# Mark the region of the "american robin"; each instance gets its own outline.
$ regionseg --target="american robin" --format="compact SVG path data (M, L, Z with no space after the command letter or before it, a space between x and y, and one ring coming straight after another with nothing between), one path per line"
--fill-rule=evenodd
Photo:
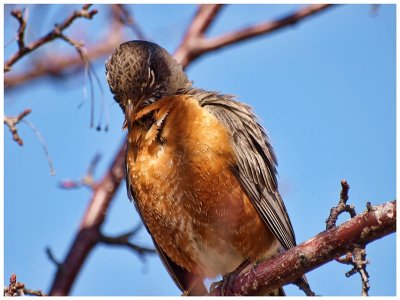
M266 132L258 122L250 107L235 100L230 96L195 88L181 67L166 50L156 44L145 41L130 41L122 44L116 49L106 63L106 75L111 91L125 114L124 128L128 128L126 160L126 180L128 195L133 202L151 236L162 261L179 288L187 294L201 295L207 292L202 279L233 274L248 263L256 263L275 256L280 252L295 246L295 235L286 209L278 190L276 171L277 160ZM275 294L285 294L280 288Z

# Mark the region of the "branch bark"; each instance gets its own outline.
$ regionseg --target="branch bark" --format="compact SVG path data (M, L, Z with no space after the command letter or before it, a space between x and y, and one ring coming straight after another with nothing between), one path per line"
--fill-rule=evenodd
M114 196L114 194L123 179L125 159L125 149L126 145L124 141L114 160L111 167L105 175L103 180L96 187L88 208L83 218L80 230L72 244L62 268L59 269L51 287L50 295L68 295L71 287L79 271L87 256L96 244L100 242L100 228L104 220L108 207ZM202 48L200 52L194 49L193 41L196 42L199 35L202 36L214 21L222 6L220 5L200 5L184 39L178 48L174 55L175 59L182 64L185 69L194 59L204 54L216 49L217 48ZM270 33L287 25L286 24L255 33L250 31L248 38L267 33ZM315 8L307 14L300 14L295 21L299 21L308 16L317 12ZM224 38L224 43L220 47L236 43L238 40L234 40L228 41ZM242 32L240 41L247 38ZM41 71L35 78L47 73ZM320 12L326 7L325 6L319 9ZM236 32L232 32L231 35L236 35ZM90 57L90 50L87 55Z
M375 207L353 218L339 226L323 232L303 243L291 249L277 257L261 263L246 273L235 278L232 284L232 289L225 291L224 295L228 296L239 295L244 296L266 294L282 286L293 282L305 273L310 271L346 253L351 250L354 244L365 245L392 233L396 232L396 201L392 201ZM221 287L217 287L210 295L214 296L221 295Z

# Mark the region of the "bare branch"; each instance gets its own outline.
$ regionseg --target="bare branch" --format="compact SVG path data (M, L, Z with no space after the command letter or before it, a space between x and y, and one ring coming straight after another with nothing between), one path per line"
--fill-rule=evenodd
M31 69L27 71L15 74L6 74L4 81L4 85L6 91L43 76L48 75L55 77L60 76L67 70L73 70L78 68L82 68L82 57L70 56L61 56L57 54L52 54L54 55L44 57L39 61L37 61ZM110 54L118 45L121 41L122 37L121 24L118 22L112 21L109 27L109 31L102 40L98 41L90 47L86 47L86 56L87 60L92 61Z
M73 242L71 247L63 264L63 268L59 269L55 277L50 291L50 295L67 295L85 259L95 245L99 242L100 236L100 227L104 222L107 210L119 185L124 177L124 169L126 145L125 139L112 164L103 178L96 186L93 193L92 198L81 223L79 231Z
M49 247L46 247L45 250L45 252L48 258L58 269L61 268L62 268L62 263L59 262L55 257L52 251Z
M349 197L348 196L348 192L350 188L350 187L346 180L342 180L341 182L342 190L340 194L340 199L338 205L335 207L331 208L330 214L327 220L326 221L326 229L330 229L336 226L336 222L340 214L344 212L348 212L352 218L357 215L356 214L356 213L353 205L347 205L346 203Z
M21 120L26 116L31 113L32 110L30 109L26 109L17 116L16 117L4 116L4 123L9 129L13 137L13 140L17 142L20 146L23 146L23 141L19 135L18 132L17 127L16 127Z
M182 42L176 51L174 55L176 60L181 63L184 68L193 60L198 56L199 56L197 43L204 39L204 34L209 27L215 19L218 13L223 6L219 4L203 4L205 5L200 5L192 22L188 29Z
M17 41L19 49L19 51L23 51L24 47L25 49L25 44L24 40L26 25L27 15L24 19L23 14L24 12L20 10L13 10L11 13L12 16L16 18L20 25L18 30L17 37ZM27 9L26 12L28 12Z
M217 15L208 11L207 18L201 17L201 12L206 9L201 6L192 23L192 24L187 33L183 42L176 52L177 59L181 64L185 66L191 61L206 53L240 42L247 40L254 37L267 34L297 23L302 20L325 10L333 6L329 4L322 4L320 5L310 5L294 13L274 21L264 22L213 38L205 38L203 34L208 27L211 21Z
M55 175L55 171L54 166L51 159L45 142L43 137L38 129L30 122L25 119L24 119L27 115L31 113L31 109L26 109L16 117L12 117L6 116L4 118L4 124L7 125L11 132L13 137L13 140L17 142L20 146L23 146L23 141L19 135L16 126L21 122L25 123L28 127L30 127L37 137L44 151L47 160L49 165L51 175Z
M144 224L140 223L134 229L126 233L113 237L106 236L102 234L100 236L99 242L101 242L108 245L121 246L127 247L132 250L137 254L138 254L141 259L144 259L145 255L148 254L154 254L156 253L155 249L151 248L143 247L135 244L129 241L129 239L133 237L143 225Z
M40 296L48 296L45 294L40 290L36 290L26 289L24 283L18 282L17 283L17 279L16 274L12 274L10 277L10 282L8 287L4 288L3 295L6 296L23 296L27 295Z
M54 165L51 158L45 141L44 138L38 129L30 122L25 119L22 119L24 120L20 120L24 123L34 132L39 141L41 145L48 163L51 175L54 176L56 173L54 166Z
M288 26L297 24L301 20L305 19L305 18L320 12L332 6L331 4L324 4L322 5L311 5L304 8L294 13L282 18L275 21L261 23L256 25L239 30L235 32L229 33L218 37L212 38L205 40L203 47L209 51L221 48L234 43L240 42L253 37L260 35L264 35L278 30Z
M16 62L29 53L54 40L61 37L60 33L65 29L71 25L77 18L82 18L91 19L97 13L97 9L89 10L90 5L84 5L80 11L75 11L60 24L56 25L54 29L47 34L35 41L26 46L24 44L23 40L18 39L19 51L15 53L12 57L7 60L4 65L4 71L7 72L11 70L11 68ZM22 19L22 12L14 11L13 14L19 21L21 23L19 16L20 14ZM23 30L25 30L26 25L25 20ZM19 33L21 29L21 25L19 31ZM23 31L21 36L23 37Z
M255 295L266 294L284 285L291 283L304 274L346 253L351 250L353 244L361 244L365 245L392 233L396 232L396 201L392 201L375 207L373 211L366 211L360 214L339 226L325 231L305 242L272 259L263 262L244 274L236 277L233 282L231 290L225 291L225 295ZM220 295L222 290L218 287L209 295Z
M366 269L366 264L367 266L368 262L366 259L366 254L365 245L359 246L361 245L357 245L355 246L354 246L352 251L353 255L352 263L353 267L350 271L346 273L346 277L349 277L355 274L355 273L359 273L361 278L362 287L361 292L362 296L368 296L368 292L370 288L369 279L369 275Z
M354 266L350 271L346 273L346 277L349 277L353 275L358 272L360 275L362 283L362 296L368 296L368 292L370 287L368 278L369 278L366 268L367 263L366 256L365 244L354 244L344 258L337 258L336 260L341 263L350 265ZM348 212L353 219L356 215L355 209L353 205L346 205L348 198L349 200L348 192L350 187L346 180L342 180L341 183L342 189L340 194L340 198L339 202L337 206L332 208L329 216L326 222L326 228L330 229L336 226L337 220L340 214L344 212ZM372 211L371 203L367 203L367 211Z

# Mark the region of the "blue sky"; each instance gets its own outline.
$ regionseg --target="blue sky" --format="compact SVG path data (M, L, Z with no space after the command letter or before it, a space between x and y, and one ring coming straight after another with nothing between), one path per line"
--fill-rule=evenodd
M290 28L206 55L189 66L187 73L197 87L237 95L238 99L251 105L268 131L277 154L280 190L287 207L299 242L305 241L323 230L330 208L336 204L339 196L341 179L346 178L351 187L349 203L355 204L357 212L364 211L366 201L378 204L395 199L395 141L396 9L394 5L381 5L377 16L371 16L371 5L342 5ZM92 193L85 188L67 191L58 188L58 183L64 178L78 178L84 174L91 159L98 151L103 156L96 173L97 179L102 176L125 135L121 130L123 119L119 106L114 104L104 77L104 58L96 62L95 69L100 78L110 119L110 131L101 133L89 128L90 104L88 100L78 109L83 99L82 87L83 75L79 74L58 81L43 79L5 94L5 115L16 115L26 108L33 109L28 119L38 128L45 139L58 174L52 177L38 139L25 125L19 125L19 132L24 141L24 148L12 141L8 128L4 128L5 198L4 210L5 216L4 272L6 284L12 272L30 288L48 290L56 269L45 255L44 248L49 246L57 258L64 259ZM89 256L72 289L72 295L180 295L157 256L149 256L144 263L129 250L98 246ZM195 5L136 5L131 7L135 17L147 37L172 52L177 46L196 9ZM372 295L396 295L396 261L395 234L367 246ZM207 34L213 36L294 11L299 5L228 5ZM358 275L348 278L343 275L350 268L333 262L307 274L314 291L321 295L360 295L360 282ZM139 222L136 212L127 199L125 189L121 186L107 216L104 231L111 235L128 231ZM32 27L28 25L27 40L33 40L78 6L29 7ZM102 35L109 25L105 5L95 5L100 12L92 21L80 20L66 32L72 36L83 36L89 43ZM13 37L17 29L17 22L9 16L10 7L5 7L5 43ZM45 53L75 53L61 42L56 42L43 48L35 57L40 57ZM133 241L142 245L152 246L144 227ZM101 95L96 87L96 121L101 107ZM16 63L15 70L22 70L30 63L28 58ZM288 295L302 295L296 287L288 286L286 290ZM5 48L5 58L17 50L14 43ZM127 40L136 38L127 30Z

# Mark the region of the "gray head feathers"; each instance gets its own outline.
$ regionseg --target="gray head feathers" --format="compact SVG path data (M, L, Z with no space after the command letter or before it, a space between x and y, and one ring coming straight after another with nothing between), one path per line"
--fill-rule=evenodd
M128 99L136 103L144 101L154 101L162 97L176 94L181 90L188 88L191 84L181 66L165 49L154 43L136 40L123 43L117 48L106 62L106 75L108 83L116 101L120 104L123 109L125 104Z

